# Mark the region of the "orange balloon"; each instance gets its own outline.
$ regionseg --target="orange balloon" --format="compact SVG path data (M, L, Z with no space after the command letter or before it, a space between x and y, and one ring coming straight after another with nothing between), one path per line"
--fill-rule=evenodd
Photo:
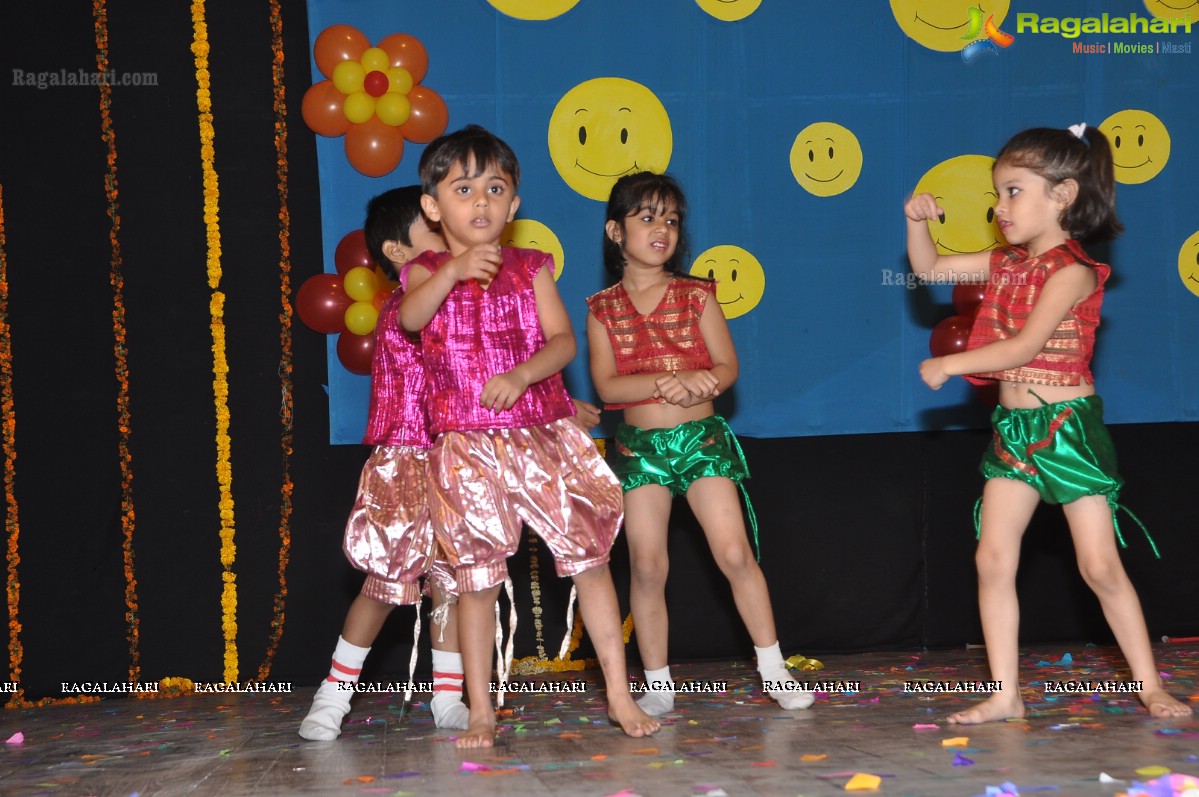
M333 84L329 79L313 84L305 93L302 103L302 117L309 128L320 136L335 137L344 135L351 125L344 113L343 108L345 97Z
M322 31L318 36L314 44L314 57L319 70L328 78L332 78L334 69L338 63L348 60L358 61L371 44L364 34L352 26L344 24L335 24Z
M419 83L427 73L428 67L428 54L423 44L413 36L403 33L395 33L387 36L377 44L378 48L384 50L389 57L391 67L401 67L407 69L411 75L414 82Z
M403 137L417 143L429 143L445 132L448 122L448 109L443 99L434 90L416 84L408 95L411 108L408 120L398 128Z
M398 166L403 154L403 137L400 132L401 128L392 127L385 124L376 117L372 117L367 122L352 126L345 135L344 144L347 160L359 172L370 177L379 177L388 174Z

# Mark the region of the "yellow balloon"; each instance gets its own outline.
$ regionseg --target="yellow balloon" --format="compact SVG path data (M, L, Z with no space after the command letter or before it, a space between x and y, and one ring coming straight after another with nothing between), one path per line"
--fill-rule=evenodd
M366 72L360 62L347 60L337 64L333 71L332 80L336 88L344 94L349 95L363 90L363 83Z
M358 302L369 302L373 297L379 288L379 281L373 269L363 266L359 266L348 270L343 277L343 284L346 295Z
M374 112L384 124L394 127L400 126L408 121L411 111L411 104L407 96L388 92L379 97L375 101Z
M344 319L347 330L356 335L366 335L374 331L379 313L371 301L356 301L346 309Z
M372 71L385 71L390 66L390 59L387 53L379 47L371 47L364 51L359 61L366 74Z
M389 80L389 85L388 92L406 95L412 90L414 83L411 73L406 69L402 67L393 67L386 70L385 73Z
M364 91L358 91L346 97L343 107L343 111L347 119L352 122L358 124L366 122L375 114L376 100Z

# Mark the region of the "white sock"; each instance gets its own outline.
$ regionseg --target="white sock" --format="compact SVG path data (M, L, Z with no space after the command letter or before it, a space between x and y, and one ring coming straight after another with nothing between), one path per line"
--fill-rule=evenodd
M350 709L350 700L354 690L340 688L342 683L357 684L364 661L371 648L353 645L339 636L338 642L333 655L330 672L318 689L309 712L301 723L299 735L305 739L317 741L332 741L341 734L341 722Z
M469 727L469 710L463 702L463 661L460 653L432 649L433 667L433 695L430 704L436 727L442 728L465 729Z
M648 689L647 693L636 701L637 705L649 716L658 716L671 712L674 707L674 684L671 677L669 665L656 670L645 670L645 677Z
M784 709L789 710L805 709L812 705L815 699L813 692L799 689L799 683L787 670L778 642L766 648L755 647L759 672L762 678L764 691Z

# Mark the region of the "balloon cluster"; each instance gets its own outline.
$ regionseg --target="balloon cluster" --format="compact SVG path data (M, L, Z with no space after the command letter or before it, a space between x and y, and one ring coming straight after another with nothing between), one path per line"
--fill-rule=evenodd
M405 140L426 144L444 133L449 119L445 101L432 89L419 85L428 70L428 55L422 43L408 34L394 32L373 47L363 33L349 25L335 24L322 31L314 43L314 56L318 69L327 79L314 84L306 91L302 104L302 116L309 128L319 135L330 137L345 136L344 144L347 160L359 173L376 178L390 173L401 162Z
M338 360L351 373L369 376L375 345L374 332L381 307L397 286L375 265L368 252L362 230L355 230L344 236L336 248L334 258L336 273L322 273L309 278L301 285L296 298L296 309L302 321L310 328L319 333L339 335L336 346Z

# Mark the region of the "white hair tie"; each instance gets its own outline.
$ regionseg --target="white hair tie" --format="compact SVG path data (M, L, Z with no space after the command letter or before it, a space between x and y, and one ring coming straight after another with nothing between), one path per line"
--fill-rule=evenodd
M1087 126L1085 123L1080 123L1075 125L1070 125L1068 129L1075 137L1082 139Z

